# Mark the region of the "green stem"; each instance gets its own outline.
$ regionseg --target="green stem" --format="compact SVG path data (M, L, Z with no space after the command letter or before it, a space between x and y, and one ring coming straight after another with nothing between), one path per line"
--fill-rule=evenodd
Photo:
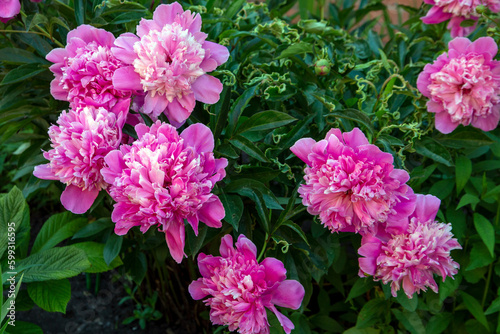
M257 259L257 262L260 262L261 259L265 253L269 239L269 236L267 232L266 231L265 241L261 251Z
M485 303L488 293L490 283L492 274L493 267L493 263L492 263L489 265L488 274L485 287L481 304L481 307L484 311L484 307Z

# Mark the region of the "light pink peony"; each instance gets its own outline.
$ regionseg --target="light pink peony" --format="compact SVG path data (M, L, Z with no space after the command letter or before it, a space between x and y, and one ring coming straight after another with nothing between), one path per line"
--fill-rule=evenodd
M304 138L297 141L290 150L308 165L305 169L304 184L300 186L299 192L309 213L313 215L318 215L322 223L332 231L375 233L381 223L388 232L404 231L408 223L408 216L414 209L415 196L411 188L405 184L409 178L407 171L393 168L393 158L391 154L383 152L376 146L370 144L365 136L359 129L355 128L351 132L343 133L338 129L331 129L327 134L325 139L317 142L310 138Z
M115 38L110 32L87 25L80 25L79 27L69 32L67 36L67 44L65 48L58 48L51 51L45 58L55 64L50 67L56 78L51 82L51 93L55 99L69 101L73 108L82 105L92 105L98 107L112 108L120 100L130 98L131 92L117 89L113 86L112 77L116 70L125 65L111 53L111 48L114 44Z
M417 80L417 86L421 93L430 99L427 103L428 112L436 113L435 120L436 129L443 133L450 133L460 124L465 126L469 124L485 131L490 131L496 128L500 119L500 62L491 59L497 54L498 47L491 37L483 37L471 43L467 38L456 38L449 43L449 51L439 56L433 64L427 64Z
M200 253L198 257L198 265L202 277L190 284L189 291L193 299L198 300L210 296L204 303L210 307L210 318L213 324L228 325L230 331L238 330L239 334L269 334L269 324L267 320L266 307L274 313L287 334L289 334L294 327L293 323L276 309L276 305L297 310L302 302L305 292L303 287L297 280L286 280L286 270L282 262L274 258L266 258L259 264L256 259L257 248L244 234L239 236L234 250L232 235L225 235L221 241L220 252L221 256L216 257Z
M451 259L450 251L461 247L451 232L451 224L438 223L434 220L439 208L440 200L432 195L422 195L418 194L415 212L410 217L410 222L406 233L394 235L389 239L384 241L372 235L367 235L363 237L358 253L364 257L359 259L360 270L359 274L362 278L366 275L372 275L375 281L381 280L385 284L391 282L392 295L397 297L397 291L402 287L409 299L416 292L425 291L429 286L434 292L438 292L438 287L432 275L438 273L444 280L448 276L452 277L458 272L459 264Z
M119 150L112 151L105 158L107 165L101 172L105 181L112 185L107 190L116 203L112 215L112 220L116 223L115 234L124 235L134 226L140 226L140 230L144 233L152 226L160 225L161 230L165 232L167 245L173 258L180 264L184 255L185 234L184 219L192 226L197 235L199 220L211 227L221 227L221 220L226 215L220 199L211 192L217 182L225 176L226 159L213 159L214 138L209 128L199 123L189 126L179 135L174 127L157 121L150 127L140 123L134 127L139 138L131 145L122 145Z
M146 94L142 111L147 114L151 114L154 118L164 112L171 123L177 126L181 125L190 115L195 105L196 100L211 104L218 102L223 86L217 78L206 74L227 61L229 53L226 47L205 40L207 35L200 31L201 25L201 16L192 14L189 10L184 12L180 4L176 2L169 5L161 5L157 7L153 15L153 20L142 19L137 28L137 36L130 33L123 34L115 42L116 47L112 49L115 56L129 65L116 71L112 81L117 89L142 91Z
M120 144L123 126L128 113L129 101L122 101L116 104L110 112L102 107L96 108L92 106L82 107L67 112L63 111L58 120L56 125L52 125L49 129L52 149L44 153L44 157L49 160L48 164L36 166L33 173L39 179L59 180L67 185L61 196L61 202L66 209L74 213L80 214L85 212L90 208L101 189L105 189L107 185L100 172L104 164L104 157L111 151L117 148Z
M461 27L461 23L466 20L478 20L478 15L476 11L476 6L483 5L487 7L493 12L500 12L500 0L424 0L425 3L433 5L433 6L422 20L426 24L435 24L450 20L447 27L450 31L452 37L465 36L473 32L477 23L472 26L466 27Z

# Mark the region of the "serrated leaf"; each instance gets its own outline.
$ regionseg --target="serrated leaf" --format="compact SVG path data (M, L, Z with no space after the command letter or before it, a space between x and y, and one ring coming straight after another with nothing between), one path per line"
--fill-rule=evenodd
M47 70L46 68L42 68L37 64L25 64L14 69L8 72L3 79L0 85L6 85L14 83L23 81Z
M37 325L30 322L21 321L16 319L15 324L15 326L10 326L8 333L9 334L43 334L43 330Z
M474 317L478 321L483 325L489 330L489 327L488 322L481 306L479 302L472 296L462 291L461 294L463 301L465 306Z
M268 130L276 128L296 121L296 118L284 113L278 111L270 110L259 112L252 116L240 125L236 131L237 134L246 132L251 131L257 131Z
M87 223L87 219L78 217L69 212L63 212L52 216L45 222L36 238L31 251L31 255L43 250L48 249L55 246L64 240L72 236Z
M90 263L90 267L84 271L90 273L99 273L108 271L113 269L123 264L122 260L118 257L115 257L109 265L105 261L103 256L104 250L105 245L100 243L94 242L84 242L71 245L84 251Z
M282 51L280 55L275 59L278 59L287 58L293 56L306 53L310 53L313 51L313 47L310 43L304 42L301 42L293 44L286 49Z
M9 227L14 226L16 232L20 229L23 224L24 212L27 205L22 193L18 188L14 186L9 193L3 195L0 199L0 259L7 248L8 240ZM20 242L20 238L16 235L16 242ZM27 223L29 227L29 219Z
M423 139L415 143L415 148L417 152L421 155L429 158L435 161L443 164L449 167L453 167L453 162L450 154L446 148L441 144L435 140L430 137L424 137Z
M459 194L464 187L468 181L471 175L472 171L472 163L470 159L464 156L460 156L456 159L455 164L455 170L456 180L457 194Z
M84 251L72 246L67 246L48 249L29 256L28 257L17 262L17 268L18 272L24 271L24 280L26 283L38 281L53 280L67 278L75 276L89 268L90 264Z
M111 233L107 240L103 250L103 254L104 260L107 265L110 265L112 262L118 255L121 249L123 241L123 236L119 236L114 233Z
M71 286L69 280L65 279L60 280L53 280L38 282L33 282L29 284L27 289L30 297L39 307L49 312L60 312L65 314L67 305L71 297Z
M476 230L486 246L492 257L494 257L495 235L495 230L493 226L487 218L478 213L474 213L474 225Z

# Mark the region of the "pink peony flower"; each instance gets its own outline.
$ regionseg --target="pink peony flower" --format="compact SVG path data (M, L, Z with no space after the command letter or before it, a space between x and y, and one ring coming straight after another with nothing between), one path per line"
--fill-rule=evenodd
M111 185L107 191L116 202L111 219L116 223L115 234L124 235L134 226L140 226L141 232L145 233L151 226L158 225L166 235L166 240L172 256L179 264L184 256L185 233L184 218L192 227L197 235L199 220L211 227L221 227L221 220L226 215L220 199L210 191L225 175L226 159L213 159L214 139L209 128L199 123L189 126L179 135L174 127L157 121L150 127L140 123L134 127L139 138L131 145L122 145L119 150L112 151L104 158L107 165L101 172L105 181Z
M117 89L113 86L112 77L116 70L125 65L111 53L111 48L114 44L115 38L110 32L87 25L81 25L68 33L66 48L58 48L51 51L45 58L54 63L49 69L55 74L55 78L51 83L51 93L55 99L69 101L73 109L79 105L91 105L108 109L112 108L118 100L130 98L131 92Z
M19 0L0 0L0 20L5 23L6 23L16 15L20 12L21 7L20 2Z
M299 309L305 293L303 286L297 280L286 280L286 270L282 262L274 258L266 258L259 264L256 259L257 250L255 245L243 235L239 236L234 250L232 235L225 235L221 241L220 252L221 256L216 257L199 253L198 262L200 272L203 277L191 283L189 287L189 291L193 299L198 300L210 296L204 303L211 307L210 316L212 323L220 325L228 325L230 331L238 330L239 334L266 334L270 332L265 308L270 309L277 317L285 332L289 334L294 327L293 323L276 309L276 305L293 309Z
M375 281L381 280L385 284L391 282L392 295L396 298L398 290L402 287L409 299L415 292L426 291L428 286L437 294L438 288L432 274L438 274L445 280L446 276L452 277L458 272L459 264L451 259L450 251L461 247L451 232L451 224L438 223L434 220L439 208L440 200L432 195L422 195L418 194L415 212L411 215L407 232L400 234L392 235L390 239L384 241L372 235L367 235L363 237L358 253L364 257L359 259L360 270L358 276L372 275Z
M39 179L59 180L67 185L61 196L61 202L66 209L74 213L80 214L85 212L90 208L101 189L105 189L107 185L100 172L104 165L104 157L111 151L117 148L120 144L122 133L122 128L128 112L129 101L121 101L115 105L113 109L109 111L101 107L97 108L93 106L81 107L67 112L63 111L58 120L56 125L52 125L49 129L52 149L44 153L44 157L49 160L48 164L36 166L33 173Z
M153 15L153 20L142 20L137 27L137 36L130 33L123 34L115 42L116 46L112 50L116 57L128 65L116 71L113 78L113 82L116 88L126 90L141 91L145 93L143 112L156 117L164 112L171 123L177 126L181 125L189 116L195 105L195 100L211 104L216 103L223 88L221 82L216 78L206 74L227 61L229 53L226 47L205 40L207 35L200 31L201 25L201 16L192 14L189 10L184 12L180 4L176 2L169 5L159 5Z
M460 124L465 126L470 124L485 131L490 131L495 129L500 119L500 62L493 60L498 50L497 45L491 37L483 37L471 43L467 38L456 38L449 43L449 52L439 56L433 64L427 64L417 80L417 86L421 93L430 99L427 103L428 112L436 113L435 122L436 129L443 133L450 133Z
M483 5L487 7L493 12L500 12L500 0L424 0L425 3L433 5L425 17L421 18L425 24L435 24L450 20L447 27L450 31L452 37L465 36L473 32L477 23L469 27L461 27L461 23L466 20L478 20L478 15L476 11L476 6Z
M291 151L308 165L305 169L304 184L300 186L299 192L309 213L313 215L318 215L322 223L332 231L365 232L375 233L381 223L389 232L404 231L408 222L408 216L414 209L415 196L411 188L405 184L409 178L407 171L393 168L393 158L391 154L382 152L377 146L369 144L365 135L356 127L352 132L343 133L338 129L331 129L327 134L325 139L317 142L310 138L302 138L291 147Z

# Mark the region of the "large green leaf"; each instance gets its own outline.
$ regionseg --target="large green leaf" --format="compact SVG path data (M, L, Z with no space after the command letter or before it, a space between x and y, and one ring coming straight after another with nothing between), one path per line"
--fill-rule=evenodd
M410 333L415 334L425 334L425 328L421 320L416 312L410 312L406 311L402 312L397 309L392 309L393 313L396 317L404 326Z
M456 159L455 164L455 170L456 180L457 194L459 194L468 181L471 175L472 171L472 164L470 159L464 156L460 156Z
M12 233L12 227L16 232L16 247L20 241L21 242L19 233L21 228L25 230L23 221L25 216L25 212L27 205L21 191L17 187L13 187L8 194L3 194L0 198L0 259L8 246L8 233ZM27 223L29 234L29 220Z
M478 213L474 213L474 225L476 230L486 246L492 257L494 257L495 235L495 231L493 226L487 218Z
M42 67L38 64L25 64L14 69L8 72L0 83L0 85L5 85L23 81L32 77L38 74L47 70L48 68Z
M72 245L72 247L75 247L84 251L90 263L90 267L84 271L90 273L98 273L108 271L113 269L123 264L123 263L119 256L114 258L109 265L105 262L104 257L104 249L105 245L100 243L94 242L83 242Z
M238 231L239 222L243 213L244 206L241 197L234 195L228 195L223 192L219 196L225 210L225 215L224 219L233 227L235 231Z
M24 281L28 283L31 282L62 279L75 276L89 269L90 263L84 251L73 246L66 246L64 247L53 248L41 251L26 258L21 260L17 264L17 271L24 271Z
M445 165L449 167L453 166L453 162L450 154L446 148L441 144L435 140L430 137L424 137L423 139L415 143L415 148L418 153L435 161Z
M296 118L282 112L271 110L259 112L252 116L240 125L235 133L242 133L250 131L257 131L268 130L276 128L290 123L296 121Z
M37 282L33 282L29 284L27 289L30 297L39 307L49 312L60 312L65 314L67 305L71 297L71 286L68 279L62 279L60 280L53 280Z
M262 162L269 162L269 160L258 146L248 139L240 135L236 135L233 139L230 140L230 143L235 147L243 151L249 155L250 156Z
M40 63L44 64L48 62L42 58L38 57L33 53L22 49L12 48L6 48L0 49L0 61L8 63L22 64L29 63Z
M106 242L103 252L103 257L106 264L110 265L112 262L118 255L121 249L123 241L123 236L116 235L115 233L111 233Z
M438 136L436 139L445 146L452 148L474 148L493 144L494 141L489 137L481 130L468 126L470 127L460 127L450 134Z
M469 311L476 319L478 321L488 329L489 329L489 327L488 322L481 306L479 302L472 296L462 291L461 294L463 301L465 306Z
M9 326L8 334L43 334L43 330L37 325L32 323L19 320L16 319L15 323L15 327L13 326Z
M64 240L73 236L79 230L86 225L87 219L78 217L67 211L52 216L45 222L37 236L33 245L31 252L33 254L53 247Z
M356 325L357 328L364 328L369 327L376 323L380 318L385 309L386 301L382 298L377 298L369 301L364 304L359 313L357 318Z
M314 50L312 44L305 42L299 42L293 44L281 52L281 53L276 59L288 58L289 57L297 55L306 53L310 53Z

